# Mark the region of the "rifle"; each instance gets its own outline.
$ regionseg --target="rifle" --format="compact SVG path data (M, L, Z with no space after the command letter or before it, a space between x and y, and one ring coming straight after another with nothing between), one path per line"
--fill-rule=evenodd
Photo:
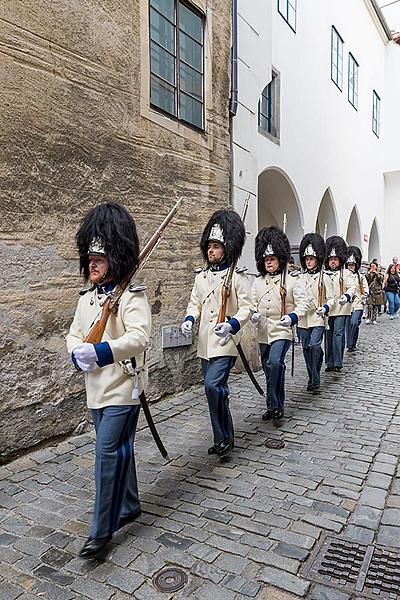
M286 309L286 304L287 288L286 284L287 270L286 265L283 271L282 270L280 285L281 308L281 317L287 314ZM283 233L286 233L286 228L287 220L286 213L284 213L283 218Z
M164 220L139 254L138 265L136 269L127 280L121 283L113 294L108 296L103 305L101 316L90 329L84 340L87 343L97 343L101 342L109 317L112 313L116 314L118 310L120 300L123 293L131 282L133 276L138 274L143 268L160 241L163 233L177 212L183 200L181 196Z
M219 312L218 317L217 323L224 323L226 319L227 302L230 295L232 284L233 276L237 265L237 261L234 261L230 266L228 273L224 281L221 292L221 304ZM248 194L244 205L241 217L242 222L244 222L246 217L250 198L250 194Z

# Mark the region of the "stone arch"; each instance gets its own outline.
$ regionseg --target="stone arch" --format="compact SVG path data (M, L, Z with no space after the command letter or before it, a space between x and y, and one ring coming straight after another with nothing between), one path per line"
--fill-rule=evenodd
M320 203L316 220L315 229L316 232L323 236L326 230L326 238L338 234L338 225L337 214L333 196L331 189L328 187L324 193Z
M258 178L258 229L270 226L276 226L282 229L284 215L286 215L287 222L286 229L286 233L291 244L293 256L297 259L298 248L302 237L304 235L303 216L297 192L293 183L286 173L278 167L270 167L263 171Z
M348 224L346 236L346 241L348 245L353 245L357 246L361 249L362 240L361 235L361 230L359 214L355 204L351 212Z
M368 261L370 262L376 258L380 264L381 260L381 254L380 237L376 217L372 224L369 236L368 251Z

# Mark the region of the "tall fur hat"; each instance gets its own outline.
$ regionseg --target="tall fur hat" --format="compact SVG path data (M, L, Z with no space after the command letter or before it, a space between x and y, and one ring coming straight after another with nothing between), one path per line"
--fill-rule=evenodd
M338 236L330 236L326 241L326 268L329 269L329 264L328 264L330 256L335 256L339 258L341 266L344 265L347 259L347 245L345 241L342 237Z
M76 243L80 257L80 271L84 276L86 282L89 278L89 254L105 254L110 264L109 272L116 284L120 284L129 279L138 265L139 249L139 242L134 220L127 210L117 203L107 202L98 205L91 209L83 219L75 237Z
M209 220L203 232L200 243L200 247L205 261L208 262L208 257L207 250L209 241L218 241L224 246L226 262L230 265L237 261L240 257L245 240L245 227L238 213L232 210L224 209L215 212Z
M280 267L284 268L289 261L291 254L290 243L285 233L277 227L272 226L270 227L261 229L257 235L255 242L255 258L258 271L264 276L266 273L264 258L265 253L276 256L279 259Z
M356 265L356 272L360 269L362 260L362 253L359 247L355 246L349 246L348 249L347 259L346 262L354 262Z
M306 233L303 237L300 243L299 251L301 267L305 270L306 268L305 256L315 256L317 260L317 264L319 269L321 269L325 261L326 255L326 246L325 242L323 238L320 234L316 233ZM313 254L308 254L308 252L313 252Z

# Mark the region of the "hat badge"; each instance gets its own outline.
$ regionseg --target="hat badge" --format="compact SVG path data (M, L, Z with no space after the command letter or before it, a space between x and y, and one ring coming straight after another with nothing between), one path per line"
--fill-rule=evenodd
M303 255L303 257L311 256L316 257L317 255L317 254L312 245L310 243L305 249Z
M263 254L263 257L272 256L276 255L271 244L267 244L266 248Z
M226 243L225 242L222 227L218 224L216 224L212 226L209 237L208 236L208 241L216 241L222 244Z
M105 248L101 239L99 238L93 238L89 245L88 252L88 254L99 254L106 255Z

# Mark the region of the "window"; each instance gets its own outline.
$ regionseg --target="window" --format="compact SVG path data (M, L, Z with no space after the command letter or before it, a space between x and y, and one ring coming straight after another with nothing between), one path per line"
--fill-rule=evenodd
M342 90L343 82L343 40L333 25L332 28L331 51L331 77L334 82L340 90Z
M278 0L278 11L293 30L296 33L296 20L297 0Z
M258 105L258 122L259 132L266 134L275 141L279 140L280 102L279 103L280 87L280 80L278 72L272 71L272 81L263 89Z
M358 109L358 72L359 66L357 62L351 53L349 53L348 70L348 99L355 109Z
M150 0L150 69L151 73L150 96L150 103L152 107L174 116L178 119L198 128L204 129L204 17L181 0Z
M372 123L372 130L378 138L380 135L380 102L381 102L380 98L374 89L373 94L373 100Z

